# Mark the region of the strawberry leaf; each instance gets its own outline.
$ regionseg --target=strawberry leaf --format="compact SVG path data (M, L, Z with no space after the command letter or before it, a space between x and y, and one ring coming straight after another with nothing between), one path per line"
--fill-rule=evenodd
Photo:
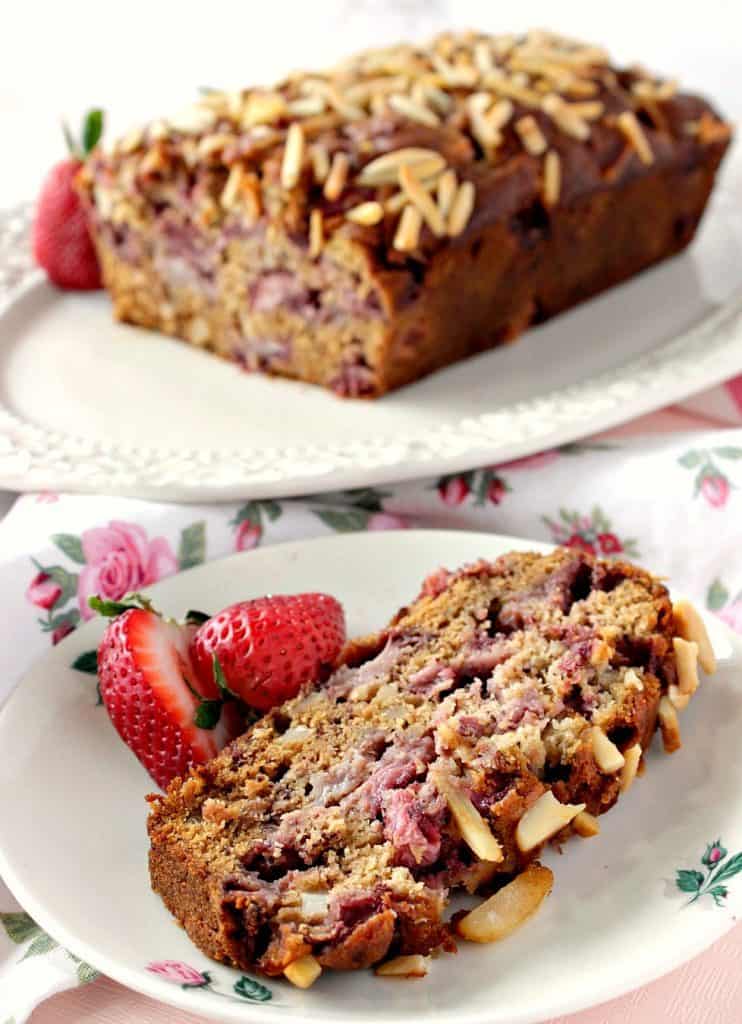
M82 653L72 662L71 667L76 670L88 674L97 675L97 650L93 649Z
M213 729L218 723L220 718L223 705L223 700L210 700L202 699L196 710L194 717L194 722L197 727L204 729Z
M81 157L79 147L66 121L62 121L62 130L69 155L77 159Z
M127 595L120 601L104 600L97 595L91 596L88 601L89 607L103 616L112 618L132 609L139 609L149 611L154 611L151 601L139 593L132 593Z
M215 652L212 657L213 675L214 681L225 701L230 699L241 701L239 695L233 692L229 687L217 654Z
M95 147L102 137L103 129L103 110L96 108L89 111L84 118L82 130L82 147L84 155L87 156Z
M200 626L211 618L210 615L199 610L189 609L186 614L185 619L185 624Z

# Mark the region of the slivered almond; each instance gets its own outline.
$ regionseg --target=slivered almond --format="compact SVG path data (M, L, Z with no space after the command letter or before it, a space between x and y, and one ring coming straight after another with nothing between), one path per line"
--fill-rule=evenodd
M374 972L378 977L415 978L424 977L428 974L429 958L416 954L411 955L399 956L377 966Z
M583 811L576 815L572 822L572 826L575 832L582 837L586 838L595 836L600 833L600 828L598 820L595 816L586 811Z
M571 110L579 116L587 120L593 120L601 117L605 111L605 107L603 103L599 101L587 101L583 102L578 102L571 104Z
M405 165L399 169L399 182L400 186L411 202L417 208L435 236L442 237L445 233L445 222L438 207L429 193L425 190L412 167Z
M242 116L242 122L249 127L260 124L269 124L274 122L286 113L286 102L283 96L279 93L270 92L266 93L255 92L250 94L247 98Z
M397 182L400 168L404 166L413 166L418 177L423 177L444 169L446 165L445 158L435 151L430 149L415 147L408 147L388 152L373 160L363 168L358 176L358 183L363 186L376 186L393 184Z
M325 146L319 143L314 145L310 149L310 158L312 165L314 179L318 183L324 183L330 171L330 162L328 153Z
M699 684L697 668L699 647L695 641L688 641L676 636L673 640L677 677L677 684L680 692L689 696L695 692Z
M642 747L637 743L627 749L624 753L624 765L621 771L620 780L620 792L626 792L631 787L638 770L642 754Z
M437 184L437 197L439 210L443 218L447 218L452 204L456 194L458 185L456 173L453 169L447 169L439 178Z
M298 117L306 117L315 116L321 114L326 110L326 106L324 98L320 95L302 97L291 101L286 104L286 109L290 115Z
M626 110L619 114L616 124L639 156L640 161L646 165L654 163L654 156L645 132L633 111Z
M685 693L675 684L670 684L668 688L668 696L670 701L677 711L681 711L685 709L689 703L692 695L689 693Z
M329 172L325 181L323 192L325 198L331 201L338 199L344 190L347 180L350 164L349 158L347 154L343 152L338 152L334 154Z
M313 210L309 215L309 259L316 259L321 252L324 241L324 221L321 210Z
M608 773L614 773L620 770L624 765L625 759L620 750L599 727L594 726L591 731L592 750L597 764L602 771Z
M281 170L281 183L283 188L289 190L294 188L297 184L300 176L305 150L305 140L303 130L299 123L293 122L288 129Z
M527 152L533 156L539 156L544 153L547 148L548 144L538 124L531 114L517 120L514 126Z
M508 98L498 100L489 110L484 117L488 126L495 130L501 130L510 120L514 111L513 103Z
M315 982L322 972L322 968L318 961L311 955L306 955L290 963L284 970L285 977L294 985L302 989L307 989Z
M447 223L447 232L449 236L456 237L464 231L470 219L475 204L475 185L468 180L460 184L450 210Z
M384 209L380 202L373 201L369 201L360 204L346 211L345 215L346 219L363 226L371 226L376 224L383 219L384 213Z
M543 167L543 199L546 206L549 207L556 205L559 200L561 191L561 161L558 153L553 150L549 150L545 155Z
M220 196L220 204L225 209L230 209L234 207L240 192L244 176L244 169L242 165L238 164L234 164L231 168L225 185Z
M698 648L698 660L704 672L708 674L713 674L717 666L714 651L703 619L695 607L688 600L679 600L673 606L675 625L679 634L684 640L696 643Z
M517 845L522 852L528 852L544 842L571 822L585 807L584 803L572 805L560 803L554 796L551 790L546 790L525 813L518 823L515 836Z
M437 127L440 123L440 118L436 113L426 106L417 102L410 97L402 94L396 93L389 96L387 102L392 109L413 121L432 127Z
M658 711L659 723L665 752L671 754L681 747L680 729L676 709L667 695L661 697Z
M567 103L558 95L552 92L541 99L541 109L548 114L562 131L580 141L586 141L590 134L590 127L587 121L574 111L571 105Z
M400 251L411 251L417 248L422 224L422 216L417 207L408 204L403 209L393 242L393 247Z
M553 874L549 869L538 864L530 864L522 873L457 922L456 929L460 936L470 941L486 943L499 941L509 935L537 911L544 898L550 893L553 883Z
M503 859L502 848L486 822L467 795L461 790L455 781L438 772L433 777L434 784L445 798L463 839L476 856L482 860L497 863Z

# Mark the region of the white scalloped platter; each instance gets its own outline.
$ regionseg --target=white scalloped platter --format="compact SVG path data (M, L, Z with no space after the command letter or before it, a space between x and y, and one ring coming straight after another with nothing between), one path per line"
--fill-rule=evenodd
M305 384L251 375L168 337L112 322L106 295L58 292L23 264L23 217L7 215L0 227L0 298L10 295L0 316L0 487L101 492L183 501L280 496L387 483L509 460L585 436L678 400L742 371L742 209L736 199L742 184L742 161L736 148L726 166L698 236L688 252L527 333L514 345L474 357L374 402L345 400Z
M122 983L175 1007L221 1021L265 1024L533 1024L607 1000L671 970L710 945L733 926L742 911L742 749L738 736L742 709L742 643L720 620L708 615L707 623L719 665L681 716L682 749L667 757L657 736L646 754L646 772L602 820L597 838L569 840L562 856L548 848L542 857L555 873L553 892L523 928L495 945L460 944L458 955L434 958L428 976L419 980L378 979L370 972L326 972L309 991L299 991L281 979L259 979L208 960L190 941L149 887L145 796L155 785L121 741L95 696L95 678L70 668L75 658L98 644L104 625L99 619L85 624L35 663L0 713L0 793L0 872L21 904L40 925L71 952ZM378 628L418 591L422 578L441 564L451 567L513 549L550 550L548 545L488 534L453 531L402 531L349 535L276 545L197 567L151 587L152 597L165 614L181 616L192 606L214 611L231 602L261 594L323 589L343 601L351 636Z

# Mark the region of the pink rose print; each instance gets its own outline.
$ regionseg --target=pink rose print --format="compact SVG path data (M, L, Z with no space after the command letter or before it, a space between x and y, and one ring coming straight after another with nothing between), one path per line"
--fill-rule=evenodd
M406 519L398 515L391 513L381 511L372 514L368 517L367 524L367 529L373 531L379 530L408 529L409 525Z
M70 621L66 621L53 630L51 638L52 645L56 645L70 633L74 631L74 626Z
M164 960L150 963L145 968L150 972L164 978L169 981L180 985L186 988L201 988L209 985L209 977L183 962L172 960Z
M41 571L34 576L26 590L26 599L37 607L48 610L54 606L62 592L61 586L47 573Z
M730 487L727 478L722 475L711 475L703 478L700 487L700 492L711 507L716 508L724 507L729 497Z
M622 552L623 548L620 541L616 535L612 533L602 533L597 535L597 540L601 553L610 555Z
M441 500L447 505L453 507L460 505L470 493L470 488L465 475L459 475L451 477L445 477L440 480L437 487Z
M80 539L85 563L79 574L77 593L79 608L83 619L91 619L95 613L88 606L88 598L98 593L104 599L117 600L129 593L175 572L178 567L176 558L167 540L161 536L149 541L143 528L135 524L112 520L107 527L94 528L83 532Z
M734 631L742 635L742 601L737 601L720 610L717 615Z
M595 549L592 544L579 535L577 534L573 534L565 541L563 543L565 547L582 550L592 554L596 553Z
M493 504L499 504L503 499L507 492L507 488L503 480L495 475L490 481L487 488L487 500Z
M715 579L708 588L706 596L706 605L736 633L742 634L742 592L733 597L728 589L720 579Z
M262 535L262 526L247 519L240 522L235 533L235 550L239 552L253 549L259 545Z

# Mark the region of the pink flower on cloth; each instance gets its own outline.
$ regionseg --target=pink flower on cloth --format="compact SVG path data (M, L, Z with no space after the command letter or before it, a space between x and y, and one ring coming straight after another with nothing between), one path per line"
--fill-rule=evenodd
M35 606L47 610L52 608L62 593L62 587L47 573L41 570L32 579L26 590L26 599Z
M367 530L374 530L409 529L409 524L406 519L401 516L386 512L381 511L369 515L367 522Z
M453 507L460 505L466 499L470 492L470 487L465 475L455 475L457 476L447 477L440 480L437 486L441 500L447 505Z
M259 545L262 535L262 527L248 519L244 519L239 525L235 534L235 550L239 552L252 549Z
M147 971L186 988L202 988L209 984L208 976L183 962L172 960L165 960L161 961L151 962L147 965Z
M77 592L79 608L83 619L91 619L95 613L88 606L88 598L98 593L104 599L118 600L127 593L154 582L175 572L179 566L168 541L163 536L148 540L145 530L139 525L112 520L108 526L90 529L83 532L80 537L85 564L79 575Z
M730 488L728 480L725 476L719 474L705 476L700 485L700 492L708 504L714 508L719 508L724 506L729 498Z
M742 600L728 605L717 612L718 617L724 621L731 629L742 635Z

